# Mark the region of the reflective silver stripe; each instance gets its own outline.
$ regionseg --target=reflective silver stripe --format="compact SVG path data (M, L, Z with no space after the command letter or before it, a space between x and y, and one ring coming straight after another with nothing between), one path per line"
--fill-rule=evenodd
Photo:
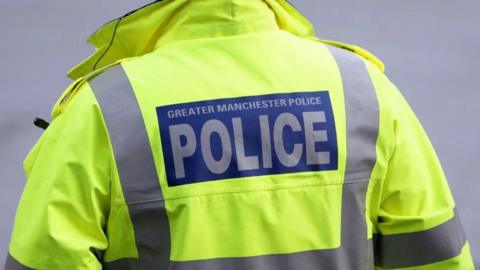
M378 135L378 102L370 77L363 60L351 53L334 47L329 47L338 64L343 81L346 107L347 129L347 160L342 199L342 224L341 247L336 249L309 251L299 253L270 255L241 258L226 258L183 262L172 261L169 268L158 265L156 269L183 270L274 270L288 270L299 269L303 270L330 269L355 270L368 270L373 269L373 250L372 241L367 240L367 232L365 212L365 202L369 181L376 159L376 143ZM137 269L131 258L110 263L107 269Z
M133 259L121 259L116 261L110 262L104 262L103 265L103 270L135 270L140 269L138 265L138 261L139 260L131 258ZM167 268L162 268L165 269L169 269Z
M19 262L9 254L8 253L7 259L5 265L5 270L31 270L33 269L26 266L25 266Z
M376 145L379 129L379 106L375 90L366 66L363 60L354 54L333 46L328 46L338 65L342 77L345 102L347 137L347 161L345 175L344 191L342 197L342 248L346 250L345 260L349 263L346 267L340 269L373 269L373 251L371 245L367 239L367 229L365 213L366 196L368 185L354 184L359 181L369 181L376 161ZM357 186L357 189L349 188L350 185Z
M333 270L372 270L373 268L349 268L348 263L346 262L348 254L344 249L340 248L341 249L319 250L288 254L269 255L241 258L229 258L182 262L173 262L169 270L316 270L320 269Z
M376 145L378 136L379 122L379 107L374 87L367 69L363 61L359 57L351 55L346 51L336 47L328 46L331 52L335 58L342 74L345 99L347 130L347 151L346 182L352 182L365 179L369 179L374 166L376 162L376 147L371 147Z
M151 150L146 131L145 125L134 93L127 76L122 67L118 65L98 76L94 78L89 82L98 101L109 132L122 185L127 203L136 203L159 200L163 199L162 191L159 184Z
M460 255L462 249L466 243L466 238L462 226L458 217L454 216L451 220L429 230L419 232L391 235L375 235L375 264L387 269L392 268L402 268L418 266L443 261Z
M135 237L139 258L135 265L141 269L168 269L170 253L170 230L161 188L158 178L151 148L148 138L144 121L134 92L126 74L121 65L117 65L96 77L89 82L99 104L108 130L125 199L128 205L129 211L134 229Z

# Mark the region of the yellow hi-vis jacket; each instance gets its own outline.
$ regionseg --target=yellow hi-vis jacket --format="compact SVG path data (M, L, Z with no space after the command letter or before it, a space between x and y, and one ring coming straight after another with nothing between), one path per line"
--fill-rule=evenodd
M400 93L384 75L382 62L360 48L315 38L312 25L285 0L166 0L156 2L105 25L89 39L98 51L68 73L75 81L53 109L53 122L25 160L25 169L28 179L17 213L6 269L50 269L235 270L314 270L419 269L466 270L474 268L468 245L460 224L446 179L432 147L420 124Z

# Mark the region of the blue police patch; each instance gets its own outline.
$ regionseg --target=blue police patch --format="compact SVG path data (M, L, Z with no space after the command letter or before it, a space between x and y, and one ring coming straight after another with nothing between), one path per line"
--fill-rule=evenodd
M222 99L179 104L158 107L157 110L168 185L175 186L217 180L266 175L311 171L336 170L338 166L338 150L335 123L330 99L328 91L302 92Z

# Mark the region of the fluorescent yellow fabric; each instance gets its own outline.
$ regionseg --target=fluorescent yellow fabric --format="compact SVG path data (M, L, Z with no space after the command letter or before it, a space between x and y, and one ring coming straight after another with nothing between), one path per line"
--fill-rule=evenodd
M350 51L359 55L363 57L371 62L377 66L382 72L385 71L385 67L382 61L379 59L374 55L368 51L360 47L353 45L342 43L337 41L327 40L322 40L314 38L317 40L323 43L342 48L343 49Z
M380 72L371 66L370 70L376 89L382 89L377 92L379 100L381 114L379 142L384 144L385 153L379 153L379 159L385 159L383 164L377 163L377 170L383 174L378 176L384 179L377 193L378 212L374 213L374 219L379 219L378 230L383 234L393 234L420 231L434 227L450 219L453 215L454 203L443 172L434 150L421 125L405 100L393 84Z
M383 63L360 48L329 41L316 42L310 22L283 0L250 1L242 0L230 7L231 1L205 1L168 0L156 3L118 21L107 24L88 40L99 50L68 74L77 80L56 105L52 114L55 119L25 161L28 182L18 210L10 253L25 266L41 269L102 269L90 249L105 250L105 261L137 257L133 229L120 185L107 132L98 106L87 80L119 60L129 76L144 117L166 203L172 231L172 260L184 261L224 257L238 257L336 248L340 245L341 198L346 159L346 123L342 80L335 62L324 43L347 48L369 60L368 65L380 104L380 132L377 147L377 163L370 183L367 204L369 238L374 233L392 234L426 230L441 224L452 217L454 205L439 163L425 133L401 95L383 74ZM235 179L171 188L166 183L158 124L154 108L166 104L271 93L273 88L277 92L303 91L325 89L329 91L335 116L339 156L339 170L258 177L253 182ZM451 270L470 269L471 259L467 245L462 255L443 263ZM269 227L254 222L261 214ZM315 209L315 215L303 209ZM427 266L414 269L434 269ZM236 241L224 241L230 237Z
M117 253L129 257L137 257L135 242L129 214L123 196L115 165L107 131L97 102L88 83L79 86L67 110L58 115L28 155L24 163L27 181L17 212L10 250L11 255L23 264L36 269L101 269L101 265L92 250L98 250L100 255L108 248L106 255ZM122 239L122 244L115 244L115 239Z
M101 115L91 91L82 91L72 102L71 108L56 119L50 126L28 156L24 164L28 180L18 208L10 249L11 254L22 263L36 269L99 269L100 265L89 249L94 248L102 251L108 246L107 238L103 231L107 222L110 205L110 197L111 151Z
M380 180L371 185L369 192L370 207L368 209L373 232L388 235L424 231L439 226L454 216L455 205L446 179L440 163L432 146L423 128L406 101L398 90L376 66L368 64L373 83L376 89L380 107L380 131L377 148L377 163L372 178ZM450 260L436 264L416 267L407 269L475 269L467 243L461 255ZM442 264L443 268L435 268Z
M224 30L220 30L216 33L212 29L196 31L184 28L183 31L179 31L179 25L189 27L205 23L204 16L195 16L195 14L201 15L205 11L210 11L209 18L217 23L232 23L230 4L227 0L216 3L200 1L178 0L163 0L146 7L126 17L108 23L91 36L88 40L97 50L94 54L72 69L68 75L73 79L77 79L97 68L111 64L121 59L140 56L150 52L156 48L158 43L163 43L167 40L189 39L193 38L221 36L226 34ZM233 10L242 16L236 20L245 26L236 27L236 34L244 32L244 28L252 30L260 30L266 26L279 28L302 37L310 37L315 34L311 23L306 19L285 0L265 0L264 1L241 1L241 4L234 7L242 10ZM264 19L273 19L265 15L265 9L258 9L259 2L264 2L269 8L275 12L275 25L265 23ZM115 39L111 40L115 33Z

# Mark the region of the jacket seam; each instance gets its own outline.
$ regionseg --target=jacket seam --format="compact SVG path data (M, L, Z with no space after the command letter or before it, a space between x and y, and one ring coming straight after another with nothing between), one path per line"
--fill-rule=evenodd
M362 179L356 180L343 183L318 184L306 185L295 187L288 187L259 189L242 191L235 191L217 192L205 194L201 194L186 196L180 196L169 198L157 199L134 202L120 204L122 203L115 203L114 206L120 207L124 206L145 204L152 203L169 201L185 199L212 196L217 196L231 194L250 193L270 191L279 191L291 189L291 190L304 188L307 187L335 186L357 184L373 181L377 181L374 179Z

